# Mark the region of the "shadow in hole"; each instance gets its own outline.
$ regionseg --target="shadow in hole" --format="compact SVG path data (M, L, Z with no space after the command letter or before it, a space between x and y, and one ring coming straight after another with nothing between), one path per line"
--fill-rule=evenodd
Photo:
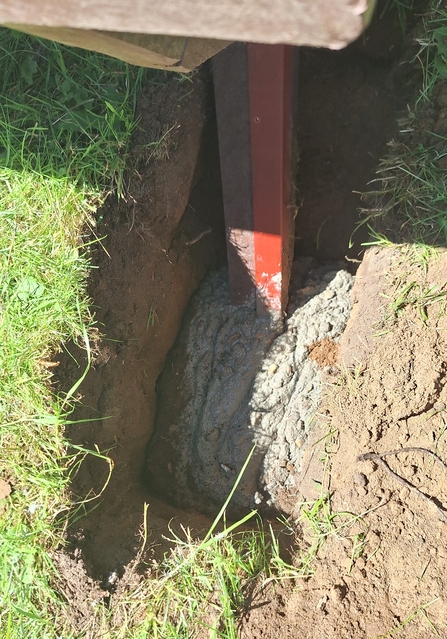
M349 242L354 229L361 218L358 210L364 206L360 194L369 190L369 182L373 180L380 160L387 152L387 144L398 133L397 116L407 114L407 104L411 104L418 90L421 73L419 65L400 63L405 41L398 12L389 10L387 0L380 1L372 24L358 40L343 50L333 51L301 48L300 69L300 85L298 111L298 141L300 156L297 177L297 199L302 202L296 221L296 255L311 255L319 259L360 258L363 251L361 244L369 239L366 225L361 227L354 237L355 245L349 250ZM407 14L407 29L427 3L419 2L414 16Z
M164 122L164 111L172 102L180 141L170 152L169 160L140 167L141 178L135 177L129 192L136 195L137 205L129 198L128 202L108 201L100 234L107 237L95 255L96 268L91 272L90 293L98 309L97 317L106 338L93 347L93 365L81 387L83 397L67 434L73 443L94 450L96 445L113 459L114 471L101 497L87 504L88 515L75 523L68 532L74 548L81 548L91 575L104 581L112 570L119 573L140 549L144 502L148 502L148 494L140 479L140 471L155 409L155 384L179 327L188 299L208 271L221 265L225 258L225 242L215 122L210 94L204 96L199 75L194 80L198 85L191 98L179 102L175 99L191 92L191 86L174 80L149 94L143 118L158 117ZM73 478L72 493L79 499L99 494L106 483L109 469L106 461L88 455ZM150 498L148 548L154 544L161 557L169 545L162 537L168 521L179 514L177 510L159 500ZM60 383L69 388L82 370L86 354L70 348L79 362L80 367L68 356L61 358L59 369ZM182 523L194 530L206 530L210 520L196 513L182 513ZM174 212L182 216L176 227L172 223ZM202 130L202 113L205 108L209 111ZM142 130L138 132L138 143L142 144ZM163 244L163 237L168 238L168 245ZM156 232L166 234L158 238Z

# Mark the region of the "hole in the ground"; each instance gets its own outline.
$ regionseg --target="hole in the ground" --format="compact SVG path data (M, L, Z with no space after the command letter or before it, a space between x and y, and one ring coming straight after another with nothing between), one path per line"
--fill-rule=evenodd
M208 72L196 77L192 86L172 79L162 86L150 88L140 106L144 131L135 146L141 148L152 132L165 137L166 147L157 150L168 159L142 158L127 204L108 203L104 215L104 249L96 251L98 270L92 274L91 291L106 337L97 345L93 366L82 388L83 400L76 417L81 421L71 428L70 437L75 444L106 451L115 464L109 481L107 460L88 455L73 482L77 495L101 495L88 515L79 521L72 538L82 549L93 574L106 579L136 555L145 501L149 503L149 544L162 556L167 522L181 514L181 523L198 531L207 529L210 519L225 498L254 442L259 445L232 501L231 514L236 516L254 506L267 514L278 511L293 514L298 492L304 495L315 477L310 458L305 482L302 478L303 459L314 436L313 419L321 394L320 365L331 364L321 344L328 344L331 357L349 315L351 278L345 256L356 260L361 254L361 233L354 249L348 251L349 240L358 218L359 192L364 191L389 140L396 130L396 114L406 103L408 79L396 72L402 34L397 20L379 21L360 41L341 52L306 50L302 51L298 133L300 157L297 188L300 205L296 230L296 261L293 269L287 329L275 340L279 328L244 308L230 308L225 270L218 271L204 283L182 320L189 298L207 272L220 267L224 259L224 235L216 127ZM68 357L61 376L75 376ZM170 350L181 326L175 349Z

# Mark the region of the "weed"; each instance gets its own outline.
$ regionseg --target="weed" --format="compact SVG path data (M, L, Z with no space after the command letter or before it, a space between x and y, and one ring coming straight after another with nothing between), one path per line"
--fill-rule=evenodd
M315 570L315 562L322 546L329 537L348 539L352 540L351 564L348 572L350 572L356 560L362 555L367 527L363 520L363 515L356 515L348 511L332 512L330 493L322 491L321 495L315 501L301 503L301 514L297 523L305 523L304 531L308 541L308 547L300 553L298 557L302 576L311 576ZM361 526L361 530L350 532L357 524Z
M146 324L146 330L149 330L149 327L153 327L155 325L155 321L158 320L157 314L155 309L153 305L151 303L151 306L149 310L147 319Z
M447 13L445 9L435 4L425 23L424 35L417 40L420 47L416 57L423 71L423 87L421 93L421 99L428 101L434 88L439 80L444 81L447 77Z
M437 597L425 604L424 604L417 609L413 612L403 621L396 627L392 630L385 634L379 635L373 638L376 639L385 639L394 635L404 628L414 620L418 615L422 615L428 624L433 633L439 636L439 632L436 628L433 623L429 618L426 609L437 601L438 601L439 597Z

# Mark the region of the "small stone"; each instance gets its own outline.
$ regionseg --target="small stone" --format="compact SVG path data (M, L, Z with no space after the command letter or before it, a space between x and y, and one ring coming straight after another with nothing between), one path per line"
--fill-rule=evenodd
M441 401L436 401L433 406L434 410L439 411L437 412L445 410L446 406L446 404L445 403Z
M274 363L269 366L268 371L269 374L273 375L277 372L278 368L279 368L277 364Z
M368 484L368 480L365 474L360 472L358 472L354 474L354 484L358 486L362 486L364 487Z
M279 465L281 468L285 468L286 467L288 462L287 461L286 459L283 459L279 461Z
M258 492L257 491L254 495L254 500L255 504L259 505L260 504L264 501L264 499L263 495Z
M322 610L320 611L325 612L326 605L329 599L327 595L326 594L322 596L317 603L316 608L318 610Z
M363 486L358 486L356 490L357 490L357 494L360 496L366 496L368 492L366 488Z
M323 295L325 299L329 300L335 297L336 294L335 291L328 289L330 290L326 290Z
M293 374L293 369L291 365L290 364L286 364L281 366L281 372L284 376L289 377Z
M398 502L394 501L390 501L389 503L389 507L394 516L399 515L401 514L403 510L401 506Z
M400 490L399 495L399 497L402 502L405 502L408 498L410 494L410 490L408 488L404 487Z
M329 322L325 322L321 324L320 325L320 332L324 334L331 332L332 326Z
M438 553L438 551L436 547L434 546L432 546L429 548L429 552L432 556L436 556Z
M303 447L304 442L302 438L298 438L299 439L296 439L295 444L299 450L300 449Z

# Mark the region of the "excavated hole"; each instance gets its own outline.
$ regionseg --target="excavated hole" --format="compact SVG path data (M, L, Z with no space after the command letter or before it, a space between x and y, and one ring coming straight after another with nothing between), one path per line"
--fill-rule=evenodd
M81 550L92 575L106 580L114 571L119 575L139 548L144 504L149 502L149 545L155 557L161 557L168 546L163 537L170 519L201 533L224 500L254 442L259 446L231 504L230 515L237 516L256 506L267 516L278 511L292 515L303 485L306 449L312 444L314 418L322 393L321 369L334 363L334 351L350 313L350 292L363 238L360 232L353 250L347 248L358 218L359 199L396 129L396 116L412 89L406 77L397 73L401 36L396 20L376 24L365 38L341 52L302 49L297 132L300 157L297 181L299 208L296 229L296 254L290 290L290 304L284 331L244 308L229 307L223 219L216 129L209 68L194 78L194 90L172 78L162 87L151 88L140 106L144 131L135 145L140 146L159 128L159 134L176 125L164 159L151 158L133 179L127 204L107 203L100 235L108 235L94 257L99 269L92 274L91 291L105 338L96 345L94 364L82 387L83 399L75 417L81 421L69 429L73 443L107 452L115 466L109 481L107 461L88 455L72 483L75 495L102 495L88 505L91 512L72 527L71 540ZM79 373L69 358L62 358L60 377L71 379ZM185 313L188 301L206 274L204 281Z

